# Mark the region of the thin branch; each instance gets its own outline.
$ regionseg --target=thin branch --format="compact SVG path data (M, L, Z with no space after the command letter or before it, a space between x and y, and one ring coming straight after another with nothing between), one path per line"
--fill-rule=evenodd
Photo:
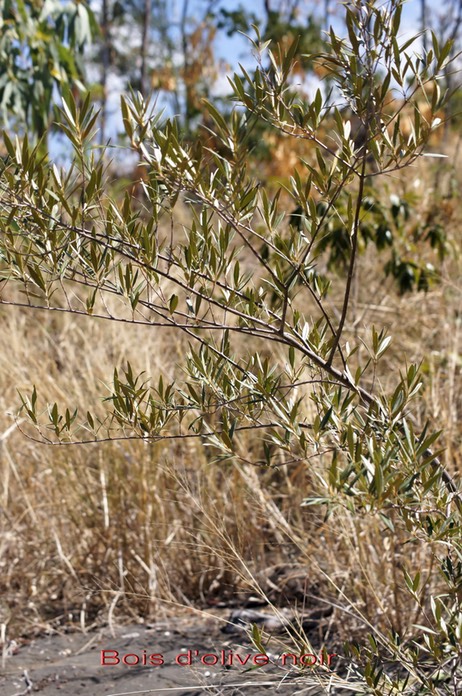
M130 440L155 443L163 441L170 441L190 439L203 439L208 436L219 435L223 432L228 432L218 430L209 432L193 433L163 434L152 435L141 433L132 435L114 436L108 436L100 438L91 438L79 440L56 441L46 437L39 428L39 432L42 438L35 438L20 427L21 420L16 420L15 425L20 432L31 441L41 444L45 444L58 447L65 446L99 444L107 442L132 441ZM255 424L244 426L237 426L234 430L234 432L250 431L268 429L283 429L279 422L269 422L271 423ZM312 428L311 424L299 424L303 428Z
M343 330L348 311L350 297L352 284L355 271L355 267L360 218L364 189L365 176L367 160L367 150L364 151L363 158L356 204L354 223L352 234L351 236L352 244L349 267L344 297L341 317L327 363L330 366L331 365L339 344Z

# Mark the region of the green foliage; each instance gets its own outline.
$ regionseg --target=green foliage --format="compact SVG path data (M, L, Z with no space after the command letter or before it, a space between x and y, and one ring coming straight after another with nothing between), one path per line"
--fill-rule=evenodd
M361 144L354 141L350 122L320 89L308 106L291 84L297 45L274 52L257 36L258 67L252 75L244 69L230 81L238 105L228 121L213 105L207 105L218 149L183 141L177 121L153 114L140 94L122 98L122 114L128 139L144 166L143 203L129 194L119 203L107 194L107 172L101 151L91 146L96 118L87 99L78 107L69 95L62 105L62 127L76 154L71 166L64 171L43 160L27 140L4 138L9 157L1 178L0 239L2 302L182 332L190 345L182 365L184 378L177 381L135 373L130 364L115 369L104 412L41 404L39 389L21 397L23 407L43 442L91 442L117 438L202 440L214 460L250 459L241 445L243 433L254 433L256 454L251 463L275 467L275 452L283 450L291 461L330 460L306 505L325 505L329 516L345 509L354 519L376 514L387 531L431 544L448 592L433 599L423 628L416 624L413 637L374 632L365 646L349 648L371 693L444 693L460 678L460 662L456 662L460 632L460 495L433 448L439 433L416 430L410 410L421 385L417 366L406 366L389 391L376 384L377 367L392 342L384 330L371 329L365 361L357 357L358 344L346 340L352 286L361 245L372 239L378 249L391 246L394 234L412 213L405 201L391 198L389 210L369 196L369 178L395 172L415 162L423 152L434 127L434 116L446 99L439 93L438 78L450 50L434 42L424 61L411 50L411 40L399 44L401 1L391 0L387 3L353 2L346 9L348 40L330 32L330 51L316 56L341 98L360 121L365 134ZM273 195L249 175L248 113L291 138L305 140L313 146L315 161L301 160L289 184L299 220L289 217L281 202L281 191ZM329 283L316 268L325 255L344 261L345 277L342 297L335 313L325 299ZM403 579L416 602L426 603L419 593L420 581L409 568ZM413 114L412 136L403 133L400 116L405 105ZM423 120L416 94L427 93L433 117ZM403 260L396 257L393 269L405 291ZM188 214L180 232L176 227L176 210L186 205ZM391 81L404 91L390 106ZM421 268L413 283L423 283ZM335 131L324 127L334 119Z
M54 88L61 92L64 84L82 88L83 65L81 60L83 47L91 41L92 37L98 30L92 12L85 3L63 3L59 0L42 0L35 2L24 0L3 0L0 24L0 106L4 123L22 128L27 124L32 131L40 136L44 135L48 128Z
M255 13L247 11L243 5L239 5L237 9L231 10L224 8L219 8L217 12L210 12L210 18L215 21L218 29L224 29L229 38L239 32L247 32L250 25L257 25L258 19Z
M384 275L395 278L400 294L413 291L427 291L438 279L438 273L434 265L427 261L419 260L417 246L422 241L427 242L436 253L436 261L442 261L449 251L441 224L432 224L416 225L417 211L415 207L416 201L401 199L393 193L385 204L369 190L361 203L361 218L358 237L358 253L364 252L369 244L373 244L379 252L387 251L391 252L384 265ZM343 223L343 218L347 213L348 197L342 194L338 200L337 206L338 216L330 218L324 234L316 246L317 253L328 253L328 268L333 271L347 268L350 254L350 237ZM294 223L299 229L303 229L304 217L300 208L294 211ZM322 215L327 209L328 204L321 201L318 205L318 214Z

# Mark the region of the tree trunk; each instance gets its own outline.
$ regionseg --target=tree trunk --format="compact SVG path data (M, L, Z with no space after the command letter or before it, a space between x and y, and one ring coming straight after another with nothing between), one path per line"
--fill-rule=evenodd
M103 144L105 140L106 130L106 116L107 94L107 83L110 64L110 40L109 23L108 0L102 0L102 6L101 29L103 41L101 55L101 87L102 91L101 100L100 138L100 143Z
M421 3L421 22L422 40L423 50L426 51L427 49L427 11L426 0L421 0L420 5Z
M144 0L142 34L141 57L140 91L144 97L147 95L150 86L148 80L148 59L149 37L149 33L151 18L152 4L152 0Z

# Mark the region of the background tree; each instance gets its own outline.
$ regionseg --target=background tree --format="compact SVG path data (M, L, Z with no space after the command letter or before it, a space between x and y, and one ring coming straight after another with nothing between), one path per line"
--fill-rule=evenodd
M84 69L83 60L83 50L97 31L97 26L92 12L84 2L64 4L58 1L37 2L17 1L2 2L2 20L0 26L0 64L3 68L0 83L0 102L4 124L8 127L14 126L24 131L29 129L41 138L49 132L55 90L59 93L64 85L83 89L82 81Z

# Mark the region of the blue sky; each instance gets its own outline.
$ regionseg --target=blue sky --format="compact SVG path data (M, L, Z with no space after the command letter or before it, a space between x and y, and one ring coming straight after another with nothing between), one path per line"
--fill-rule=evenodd
M217 55L227 61L233 66L239 61L247 63L251 59L248 42L243 36L236 36L229 38L222 32L216 42ZM404 3L402 19L402 34L408 34L415 33L420 30L420 4L419 0L409 0ZM226 2L222 4L230 11L239 7L242 3L247 10L254 12L258 16L264 16L264 8L263 0L244 0L241 2ZM342 9L340 1L336 3L331 0L332 12L329 20L335 29L340 29L341 25ZM311 0L313 1L304 3L307 7L311 7L315 11L322 13L324 2L323 0ZM428 2L428 5L434 5L435 3Z

